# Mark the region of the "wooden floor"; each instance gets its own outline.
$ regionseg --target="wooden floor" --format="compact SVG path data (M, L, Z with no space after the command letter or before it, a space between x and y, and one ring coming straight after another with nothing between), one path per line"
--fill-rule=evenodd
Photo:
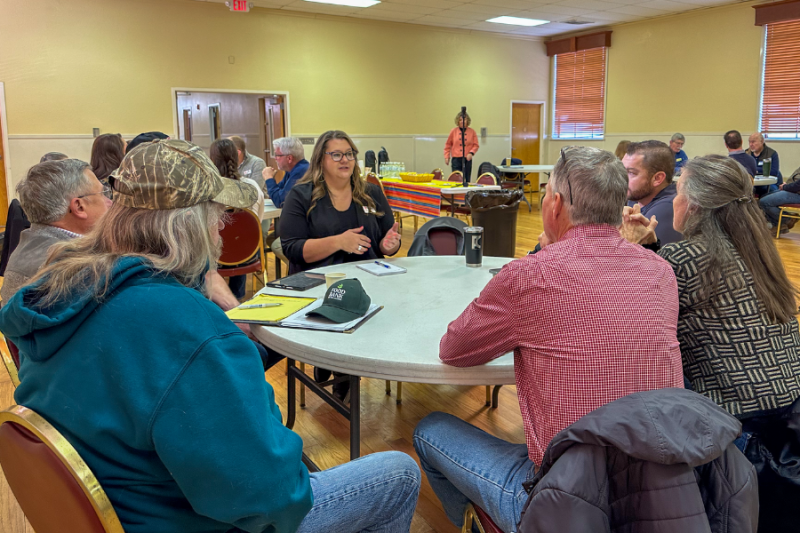
M362 383L362 454L391 450L404 451L416 459L412 444L413 430L417 422L427 414L435 410L451 413L501 438L515 442L525 442L515 387L507 386L501 389L499 410L484 407L485 389L481 387L436 386L404 383L402 405L397 405L395 399L396 384L392 383L392 396L385 395L385 382L366 378ZM306 452L321 468L328 468L346 462L349 457L348 443L349 439L348 427L340 416L313 395L308 394L306 410L299 410L295 429L304 439ZM428 483L424 480L411 532L453 532L457 529L448 521ZM0 533L15 533L32 532L3 478L0 482ZM521 206L518 219L516 255L520 257L535 247L542 226L540 214L534 201L533 213L529 213L525 204ZM790 277L795 284L800 285L800 233L791 233L776 241ZM285 413L286 405L285 364L281 363L267 373L267 379L274 387L278 404ZM0 371L0 409L13 404L13 390L7 375ZM410 218L405 220L403 231L403 245L399 255L405 255L413 236L413 223ZM274 270L270 258L270 272Z

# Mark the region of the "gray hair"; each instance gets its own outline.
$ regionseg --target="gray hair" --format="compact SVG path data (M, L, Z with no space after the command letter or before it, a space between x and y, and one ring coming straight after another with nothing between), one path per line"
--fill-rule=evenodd
M764 137L763 133L759 132L755 132L750 136L756 135L762 143L765 141L765 137Z
M305 158L305 153L302 143L296 137L283 137L273 140L273 147L280 150L283 155L292 155L295 161L299 161Z
M750 276L758 299L771 319L786 323L792 320L797 310L795 299L797 291L789 280L766 223L765 217L753 195L752 179L743 166L729 156L709 155L691 160L685 165L680 182L680 191L688 202L682 234L691 241L700 241L707 250L697 274L700 280L699 298L714 305L724 303L717 293L726 287L738 289L749 283L745 274L737 265L735 254L743 261Z
M225 221L224 206L211 202L205 202L186 208L158 210L131 208L116 202L110 207L101 224L97 224L84 238L69 240L52 246L46 266L32 281L43 280L37 290L41 296L40 305L49 305L67 298L71 294L89 293L100 301L108 292L115 267L121 257L139 257L149 263L155 275L173 276L184 285L206 291L204 278L209 266L213 267L220 255L221 241L215 242L212 231L221 220Z
M626 170L622 163L613 153L595 148L574 146L562 148L562 155L556 163L550 181L552 193L560 193L568 210L570 221L575 226L593 224L606 224L617 226L622 224L622 210L626 203L628 182Z
M56 161L68 159L70 158L67 155L59 152L48 152L41 157L40 162L41 163L49 161Z
M49 161L38 164L30 168L25 179L17 185L16 189L21 206L31 222L41 224L50 224L59 220L67 213L71 199L91 191L91 179L85 175L84 171L91 168L88 163L75 159L68 159L60 161Z
M679 141L685 142L685 138L683 134L679 133L675 133L671 138L670 142Z

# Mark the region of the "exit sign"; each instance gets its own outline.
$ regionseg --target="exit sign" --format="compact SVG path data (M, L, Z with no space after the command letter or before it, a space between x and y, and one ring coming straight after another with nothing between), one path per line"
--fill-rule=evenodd
M229 7L231 11L236 12L249 12L252 5L252 3L248 1L244 0L231 0L225 3Z

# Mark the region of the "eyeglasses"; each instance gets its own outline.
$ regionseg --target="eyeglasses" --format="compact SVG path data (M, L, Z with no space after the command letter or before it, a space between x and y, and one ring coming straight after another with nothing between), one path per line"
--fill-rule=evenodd
M112 188L108 185L104 185L102 190L103 191L94 193L90 193L83 195L78 196L75 198L83 198L89 196L100 194L102 194L106 197L110 199L112 199Z
M348 161L352 161L355 159L357 152L353 151L344 152L333 151L335 152L324 152L331 157L334 162L340 162L344 156Z
M566 172L564 177L567 181L569 190L570 201L570 205L573 205L572 196L573 198L571 187L571 181L570 183L568 172ZM561 152L561 157L565 166L566 166L567 162L566 152L565 151L566 147L562 147Z
M282 157L286 157L292 154L274 154L274 156L273 157L277 159L277 158Z

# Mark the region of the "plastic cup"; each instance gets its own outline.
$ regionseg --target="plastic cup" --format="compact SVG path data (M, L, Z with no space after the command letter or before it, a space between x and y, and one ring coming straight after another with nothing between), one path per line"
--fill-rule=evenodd
M326 287L329 288L334 284L342 280L346 279L346 273L326 273L325 275Z

